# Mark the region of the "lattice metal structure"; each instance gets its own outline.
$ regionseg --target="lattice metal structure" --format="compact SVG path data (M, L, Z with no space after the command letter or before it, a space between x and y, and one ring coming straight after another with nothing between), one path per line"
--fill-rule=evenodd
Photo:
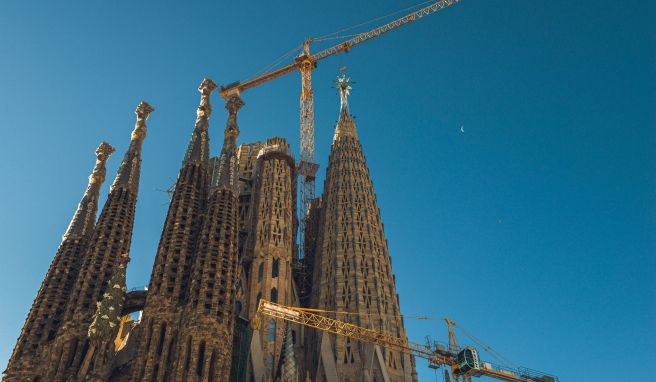
M369 329L312 312L312 309L296 308L273 303L265 300L261 300L259 305L258 312L264 315L315 328L319 330L369 343L378 345L388 349L410 354L423 358L428 359L431 364L438 365L447 365L450 361L448 357L435 353L431 346L411 342L404 338L397 337L379 329Z
M261 300L257 312L264 316L272 317L299 324L350 339L354 339L366 343L378 345L387 349L404 353L428 360L429 367L436 368L443 366L450 368L453 381L458 380L471 381L472 377L486 376L497 380L509 382L558 382L558 377L540 372L524 368L515 369L500 367L487 362L479 363L476 349L468 346L458 352L447 350L442 350L433 346L410 342L405 338L397 337L383 330L366 328L323 315L337 313L316 309L311 309L292 307ZM468 355L472 355L473 363L464 358ZM449 380L449 374L445 372L445 379ZM254 323L259 325L259 320Z
M315 196L315 179L318 166L314 161L314 97L312 87L311 77L315 64L309 57L309 44L306 44L306 49L300 69L302 84L302 89L300 99L300 151L299 178L300 187L299 218L299 239L298 260L303 261L305 249L303 244L305 235L305 227L309 203Z

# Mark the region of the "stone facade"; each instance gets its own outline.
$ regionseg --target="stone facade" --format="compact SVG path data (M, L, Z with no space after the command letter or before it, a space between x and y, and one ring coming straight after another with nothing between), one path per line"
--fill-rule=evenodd
M201 97L192 134L173 190L147 291L126 292L125 277L139 180L141 146L146 133L145 121L152 108L143 102L137 110L137 123L127 152L99 220L95 223L99 187L104 177L104 163L112 149L104 143L98 150L98 159L87 190L41 288L18 341L3 381L181 381L226 382L379 381L416 382L413 357L295 325L258 317L257 307L261 298L283 304L359 313L363 316L339 316L335 318L405 337L388 250L373 187L347 102L348 81L340 81L342 101L322 197L311 201L305 219L304 262L297 261L297 165L286 140L278 137L237 146L238 131L237 114L243 103L237 93L226 96L228 115L221 154L211 159L209 141L210 97L217 84L205 78L199 87ZM142 311L139 319L133 321L127 314Z

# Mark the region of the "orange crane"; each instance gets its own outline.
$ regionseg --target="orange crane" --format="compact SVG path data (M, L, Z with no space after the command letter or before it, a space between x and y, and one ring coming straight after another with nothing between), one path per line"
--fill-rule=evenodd
M301 72L300 123L300 161L297 169L300 181L299 226L299 236L301 240L298 253L298 260L302 260L304 256L304 248L303 241L305 229L305 221L309 203L315 197L315 179L318 166L314 161L314 102L311 77L318 61L343 52L348 52L351 48L408 24L459 2L461 0L439 0L427 6L366 32L358 34L354 37L314 54L310 53L310 44L320 39L309 39L304 42L301 54L295 58L293 63L273 70L244 82L237 82L220 87L220 93L226 100L230 97L283 76L297 71Z
M318 314L322 310L286 306L261 299L258 308L258 315L263 315L284 320L338 335L347 337L367 343L373 344L428 360L430 367L436 369L443 365L449 367L454 378L470 381L472 377L486 376L497 380L509 382L557 382L558 378L554 376L524 368L514 368L503 367L479 360L477 348L469 346L460 349L453 331L454 322L448 319L444 319L447 323L449 334L449 343L448 347L434 343L422 344L411 342L379 330L365 328ZM258 326L259 320L257 315L253 325ZM448 378L447 372L444 378Z

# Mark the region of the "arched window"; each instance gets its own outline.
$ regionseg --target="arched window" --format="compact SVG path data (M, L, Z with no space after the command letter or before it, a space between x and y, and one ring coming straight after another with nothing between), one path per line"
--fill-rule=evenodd
M275 287L271 289L270 297L271 301L272 302L277 303L277 289Z
M269 342L273 342L275 341L276 333L276 323L274 319L270 319L269 321L268 330L268 340Z
M260 291L257 295L256 302L256 310L257 308L258 306L259 308L260 299L261 301L262 294Z
M272 269L272 278L275 278L279 276L279 259L275 259L273 260Z
M262 262L259 266L258 273L258 282L261 282L263 280L264 270L264 265Z
M241 312L242 308L242 303L239 301L237 301L235 310L236 312L236 316L239 316Z

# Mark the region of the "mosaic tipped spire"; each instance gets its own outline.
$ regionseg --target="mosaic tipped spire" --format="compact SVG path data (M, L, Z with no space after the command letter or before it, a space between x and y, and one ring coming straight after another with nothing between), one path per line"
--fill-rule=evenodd
M111 188L112 190L118 187L124 187L136 194L138 190L140 171L142 145L147 132L146 122L154 108L143 100L138 106L135 111L137 118L134 129L131 135L130 145L125 155Z
M96 150L96 162L93 170L89 178L89 182L86 190L80 202L73 218L64 236L64 240L68 238L75 238L90 237L93 232L98 205L99 192L106 176L106 162L110 156L115 150L111 145L102 141Z
M233 94L228 97L225 106L229 113L224 134L224 141L220 156L218 172L216 179L216 183L211 186L218 187L232 191L236 194L238 191L238 166L236 141L240 132L237 121L237 114L240 108L245 104L237 94Z
M194 128L184 160L184 162L200 161L206 164L209 160L209 137L208 135L209 121L212 111L210 100L211 93L217 88L217 84L210 79L204 78L198 88L201 95L201 99L197 111L197 117Z

